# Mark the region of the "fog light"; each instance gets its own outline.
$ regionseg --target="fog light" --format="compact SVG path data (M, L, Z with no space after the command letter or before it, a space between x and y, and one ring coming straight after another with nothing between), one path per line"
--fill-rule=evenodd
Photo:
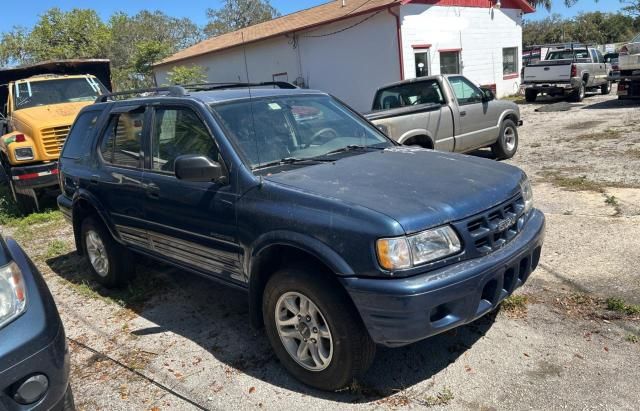
M37 374L28 378L18 385L18 387L15 391L13 397L15 401L21 404L26 405L34 403L42 398L45 394L48 388L48 378L42 374Z

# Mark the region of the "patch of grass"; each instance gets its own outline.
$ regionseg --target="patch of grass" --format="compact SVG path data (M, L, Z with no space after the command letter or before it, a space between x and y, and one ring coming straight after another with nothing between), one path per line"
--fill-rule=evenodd
M565 176L556 171L547 171L542 173L544 178L555 186L571 191L586 191L603 192L604 187L603 184L588 179L585 175L577 177L571 177Z
M452 391L448 387L444 387L442 391L438 393L434 396L425 396L421 404L427 407L440 406L447 405L455 398Z
M541 143L535 142L537 143L532 143L530 146L530 147L535 148L541 147L542 145Z
M614 206L614 207L619 205L619 202L618 202L616 197L612 195L606 195L605 193L605 204L609 205Z
M606 299L605 303L608 310L629 315L636 315L640 314L640 305L629 304L621 298L611 297Z
M519 94L512 94L514 95L510 95L499 98L502 100L506 100L511 101L517 104L523 104L526 102L523 96Z
M631 149L624 152L624 154L628 156L636 159L640 159L640 149Z
M635 344L640 343L640 338L638 335L632 334L628 334L625 338L626 341Z
M525 295L512 295L505 299L501 304L502 309L508 312L515 312L525 310L528 303L528 297Z
M618 129L608 128L603 131L598 131L580 135L575 138L578 140L609 140L616 139L620 138L622 134Z
M58 239L54 239L48 244L47 250L45 254L45 258L48 259L56 257L61 255L67 252L67 244L63 241Z

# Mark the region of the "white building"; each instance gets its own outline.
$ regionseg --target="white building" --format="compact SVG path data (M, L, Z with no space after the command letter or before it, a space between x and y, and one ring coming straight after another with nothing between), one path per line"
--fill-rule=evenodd
M176 66L203 65L209 82L256 82L282 80L296 83L301 86L327 91L361 111L369 111L374 92L379 86L392 82L424 75L461 73L480 85L495 86L498 96L514 94L519 89L522 45L522 16L535 10L526 0L337 0L207 40L179 52L155 65L154 69L157 85L166 84L168 73Z

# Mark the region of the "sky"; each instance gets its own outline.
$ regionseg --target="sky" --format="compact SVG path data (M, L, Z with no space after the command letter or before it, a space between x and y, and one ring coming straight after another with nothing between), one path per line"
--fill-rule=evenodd
M0 32L9 31L15 25L30 27L37 21L38 15L53 7L58 7L65 11L74 8L93 8L106 20L111 14L117 11L122 11L132 14L144 9L154 10L158 9L171 16L180 17L188 17L201 26L206 23L206 8L218 8L223 2L219 0L107 0L27 0L23 1L3 1L0 23ZM566 17L571 17L580 12L598 11L607 12L614 12L621 9L621 4L619 0L578 0L577 4L570 8L564 7L564 0L552 0L555 4L552 9L552 13L558 13ZM283 14L288 14L306 8L312 7L323 3L328 0L271 0L271 4ZM543 9L535 13L526 15L526 19L533 20L543 19L551 14Z

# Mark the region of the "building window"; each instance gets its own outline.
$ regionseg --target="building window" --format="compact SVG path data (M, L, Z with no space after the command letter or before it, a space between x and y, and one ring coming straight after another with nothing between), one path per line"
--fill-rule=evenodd
M518 73L518 47L513 47L511 48L503 48L503 75L506 76Z
M424 77L429 75L429 51L421 51L419 52L415 52L414 57L415 55L415 77Z
M460 53L459 49L454 51L440 51L440 73L444 75L449 74L461 74L460 61Z

